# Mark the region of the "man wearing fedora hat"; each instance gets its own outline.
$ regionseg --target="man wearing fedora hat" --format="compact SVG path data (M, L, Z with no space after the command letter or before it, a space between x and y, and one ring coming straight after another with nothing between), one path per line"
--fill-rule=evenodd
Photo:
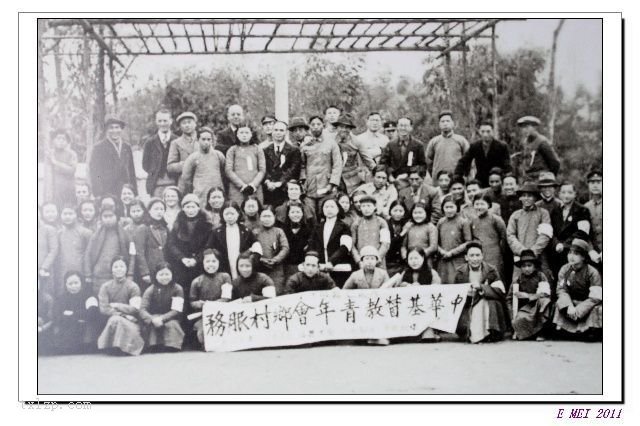
M94 147L89 163L89 169L93 191L95 196L100 197L108 194L119 195L125 182L131 185L137 194L137 189L135 172L132 151L130 145L122 139L122 132L125 126L125 122L120 119L113 116L107 116L105 122L105 130L106 138Z
M545 251L553 236L553 229L551 225L550 216L547 210L537 207L535 202L539 196L539 192L536 184L532 182L526 182L518 189L517 193L522 204L522 208L514 212L509 219L507 227L507 240L512 252L514 256L514 262L518 261L522 252L527 249L532 250L539 258L542 266L542 270L547 276L551 277L546 256ZM520 272L518 267L514 268L513 278L517 277Z
M433 179L437 177L439 172L444 170L453 174L459 161L469 149L469 142L461 135L456 134L454 131L455 124L452 112L448 110L440 111L439 118L439 126L442 134L433 137L428 143L425 150L427 168ZM433 185L437 185L437 183L434 179Z
M293 117L290 122L288 127L291 137L291 141L294 146L299 147L301 146L309 132L309 126L306 121L303 117Z
M538 132L540 121L537 117L531 116L525 116L518 119L517 124L520 128L522 139L521 144L522 150L512 156L512 162L518 178L522 180L533 180L537 179L540 172L545 171L550 171L557 175L560 168L560 161L558 156L548 139Z
M554 173L546 171L542 171L539 175L537 184L540 191L540 199L536 202L536 206L544 208L551 214L555 209L562 208L562 203L556 195L556 192L560 185L556 180Z
M182 131L182 135L171 142L167 159L167 170L178 183L178 187L184 187L185 184L182 177L184 163L187 159L196 150L197 132L196 134L197 118L195 114L187 111L182 113L177 117L176 122Z
M352 130L356 127L350 114L342 114L334 124L337 130L336 137L336 141L340 149L342 158L342 187L350 197L356 188L370 179L372 171L376 165L365 147L352 137Z

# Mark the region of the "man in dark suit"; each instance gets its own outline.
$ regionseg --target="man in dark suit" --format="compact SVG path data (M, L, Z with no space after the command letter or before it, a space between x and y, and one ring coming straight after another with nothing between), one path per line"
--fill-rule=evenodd
M296 147L286 142L285 138L287 130L287 124L281 121L277 121L273 126L272 135L273 141L264 148L266 164L266 175L263 183L264 205L271 204L274 208L282 204L287 198L287 182L292 179L297 180L299 179L301 167L301 157L300 150Z
M148 175L146 182L146 189L148 194L153 197L161 197L163 190L168 186L176 185L175 179L167 173L167 161L170 144L177 136L171 132L172 117L170 111L166 109L161 109L156 114L155 120L158 131L154 134L147 136L143 141L143 150L142 167Z
M236 104L229 107L227 113L228 126L216 134L216 138L217 142L214 148L226 155L227 150L232 146L236 144L236 135L235 133L239 124L243 123L245 119L244 111L242 106ZM257 132L254 131L250 143L253 144L257 144L258 142Z
M380 159L380 164L386 168L391 183L398 179L407 179L409 173L412 168L418 167L426 170L426 166L424 150L424 144L420 141L414 138L405 131L400 137L391 140L384 149ZM397 121L405 126L411 124L410 119L404 117Z
M476 172L475 179L481 182L483 187L488 187L490 170L495 167L499 167L504 173L511 172L511 162L507 144L494 138L493 129L493 124L490 122L483 122L479 128L481 139L471 144L469 150L461 157L456 166L454 174L465 177L469 174L472 161L475 160Z
M89 169L93 191L96 197L101 197L107 194L112 194L119 198L123 184L130 183L137 193L136 179L132 151L130 145L122 139L122 132L125 126L125 122L112 116L108 116L105 121L105 128L106 138L94 147L89 164Z
M419 167L415 167L410 169L408 178L410 185L402 189L398 193L398 199L406 208L409 212L417 202L422 202L427 205L430 209L431 222L436 225L442 216L441 205L442 196L439 190L429 184L425 177L426 170Z

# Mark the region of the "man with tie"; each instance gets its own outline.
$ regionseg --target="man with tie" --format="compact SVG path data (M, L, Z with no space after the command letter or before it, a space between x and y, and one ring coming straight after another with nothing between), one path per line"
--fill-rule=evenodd
M147 174L146 187L147 193L152 197L160 197L167 186L171 186L176 184L175 179L168 174L167 167L167 162L170 144L177 136L171 132L171 127L172 121L171 112L167 109L161 109L156 113L155 120L158 130L156 133L145 138L143 142L143 151L142 166Z
M287 187L286 183L291 179L298 180L300 175L301 161L300 149L286 142L285 138L287 130L287 123L277 120L273 126L271 137L272 135L273 141L264 149L266 165L266 175L263 184L263 189L264 203L276 207L282 204L286 200L287 196L286 191Z
M227 116L228 126L218 132L215 136L216 144L215 149L226 155L226 153L229 148L237 143L236 132L238 126L245 121L245 116L243 106L235 104L230 106L227 111ZM258 137L257 139L258 132L253 132L250 142L252 144L258 144Z
M429 181L425 179L425 172L423 168L415 166L411 168L408 174L409 186L398 191L398 200L406 207L407 211L411 211L413 207L417 202L421 202L430 207L431 221L433 224L437 224L442 215L441 206L441 202L442 198L438 189L429 184Z
M122 188L123 184L127 183L131 184L135 192L137 187L132 152L130 145L122 139L122 132L125 126L125 122L112 116L107 116L105 123L105 130L106 138L94 147L89 163L89 169L93 191L96 197L101 197L107 194L119 195Z
M385 167L388 174L389 182L394 182L398 179L407 179L410 170L416 167L426 169L424 149L422 141L412 137L411 134L412 127L410 118L403 117L398 120L397 128L401 129L399 137L391 141L385 148L382 153L379 164Z

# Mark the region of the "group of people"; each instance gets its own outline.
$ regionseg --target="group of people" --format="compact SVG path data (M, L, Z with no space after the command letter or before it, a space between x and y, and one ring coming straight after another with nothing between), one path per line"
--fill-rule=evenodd
M42 351L75 352L97 349L136 355L146 351L202 347L204 338L202 320L195 318L206 301L253 301L306 291L390 288L400 286L471 283L457 332L462 340L476 343L512 339L578 338L600 340L602 327L602 171L594 169L587 174L590 202L579 204L574 183L555 181L561 166L554 148L538 130L540 120L529 115L517 121L522 133L521 151L512 154L505 143L496 139L490 121L479 124L479 139L471 144L455 130L454 113L443 110L439 116L440 133L425 144L412 135L412 120L407 117L383 123L380 112L369 113L364 132L356 135L352 116L331 105L320 115L293 118L287 123L268 115L262 118L259 132L245 121L242 106L228 107L228 126L218 132L199 124L196 114L184 111L175 120L181 135L174 135L172 113L164 108L156 113L157 132L143 140L143 167L147 175L145 193L138 196L131 146L121 138L126 122L110 116L105 121L105 139L94 147L89 164L90 181L75 182L76 157L63 130L54 132L46 159L53 184L45 202L39 208L38 251L38 336ZM419 338L431 342L442 339L438 330L426 329ZM390 344L385 338L370 343Z

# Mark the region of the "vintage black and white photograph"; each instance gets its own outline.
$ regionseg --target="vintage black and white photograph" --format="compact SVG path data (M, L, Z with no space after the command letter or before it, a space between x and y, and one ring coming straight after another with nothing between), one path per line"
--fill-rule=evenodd
M604 163L605 145L620 150L621 141L603 133L603 21L602 17L458 16L411 14L368 17L297 16L253 17L226 15L157 16L60 14L37 18L37 118L37 193L21 195L38 204L36 289L22 304L37 306L37 393L43 398L70 395L152 396L157 395L202 395L214 400L223 395L369 395L445 397L527 396L540 399L581 396L583 402L605 394L604 346L620 347L620 241L603 238L603 169L619 180L620 169ZM20 286L33 286L33 278L21 273ZM616 244L605 268L605 244Z

